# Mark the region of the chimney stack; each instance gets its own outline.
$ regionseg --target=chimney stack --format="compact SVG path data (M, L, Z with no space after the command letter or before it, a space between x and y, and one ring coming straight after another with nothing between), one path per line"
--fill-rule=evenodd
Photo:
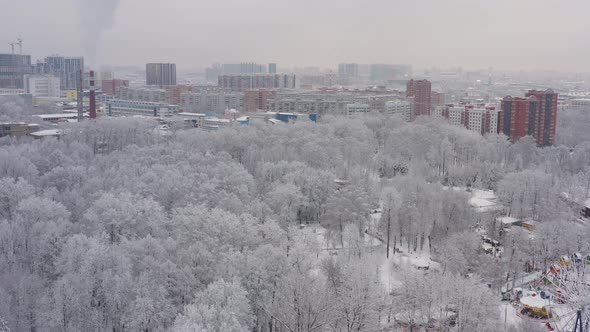
M89 116L92 120L96 118L96 97L95 86L94 71L90 69L89 76L89 90L90 88L89 95Z

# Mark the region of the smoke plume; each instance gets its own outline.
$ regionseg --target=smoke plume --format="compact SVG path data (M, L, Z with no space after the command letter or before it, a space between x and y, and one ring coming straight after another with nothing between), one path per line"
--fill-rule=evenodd
M119 0L73 0L75 4L76 9L80 22L81 43L85 51L88 63L93 65L96 58L97 46L99 43L101 35L103 31L112 27L114 20L114 16L116 9L119 4Z

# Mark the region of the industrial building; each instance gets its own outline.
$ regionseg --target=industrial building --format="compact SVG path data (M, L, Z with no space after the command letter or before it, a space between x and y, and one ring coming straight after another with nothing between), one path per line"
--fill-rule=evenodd
M178 113L179 109L178 105L171 105L163 103L146 102L142 101L128 100L121 100L115 99L107 102L107 114L110 116L136 116L159 117L168 117Z

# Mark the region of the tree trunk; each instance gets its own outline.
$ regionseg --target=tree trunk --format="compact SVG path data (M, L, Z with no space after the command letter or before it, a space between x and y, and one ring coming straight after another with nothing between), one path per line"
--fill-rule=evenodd
M387 230L387 247L386 249L387 251L386 256L388 260L390 253L390 225L391 227L390 209L388 209L388 213Z

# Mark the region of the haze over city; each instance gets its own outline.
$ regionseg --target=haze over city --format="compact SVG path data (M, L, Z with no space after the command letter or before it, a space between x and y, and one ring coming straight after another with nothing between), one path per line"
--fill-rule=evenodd
M499 332L590 332L590 57L588 0L553 1L537 0L356 0L0 0L0 332Z
M560 1L504 0L488 1L454 0L399 1L383 0L366 1L314 0L289 1L261 0L244 1L180 0L157 1L153 0L114 0L98 1L76 0L38 0L16 1L1 0L4 9L0 15L4 28L0 30L0 43L4 48L16 35L25 40L25 50L36 57L57 53L85 56L88 64L98 65L109 64L142 66L145 62L174 60L181 69L202 68L214 62L233 62L245 60L257 62L275 61L285 66L315 65L333 67L340 62L381 63L409 63L417 68L435 66L461 66L465 68L486 68L491 66L503 70L590 70L590 45L587 41L590 22L586 16L590 9L590 2L582 0Z

